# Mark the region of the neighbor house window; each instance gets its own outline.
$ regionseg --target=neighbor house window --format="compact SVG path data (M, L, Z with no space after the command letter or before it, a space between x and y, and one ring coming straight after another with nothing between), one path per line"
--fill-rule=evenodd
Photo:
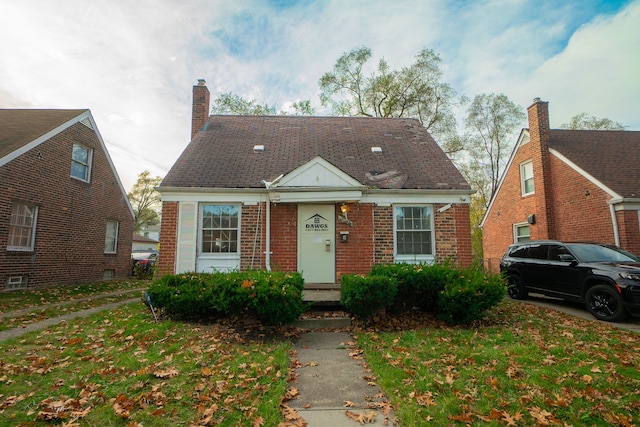
M72 160L71 169L71 176L78 179L89 182L90 178L90 174L92 155L92 150L79 144L73 144Z
M396 261L401 262L418 262L432 260L434 254L433 231L433 218L431 206L394 206L395 249Z
M523 196L535 193L534 192L534 187L533 168L532 161L528 161L520 165L521 186L522 194Z
M28 278L25 274L25 276L14 276L6 278L5 286L5 290L9 291L10 290L14 290L27 289Z
M37 213L37 207L24 204L17 203L12 206L7 248L8 250L27 251L32 251L34 247Z
M104 253L117 253L117 240L119 224L117 221L107 221L106 227L105 240Z
M233 205L203 204L201 208L201 253L206 253L210 254L219 253L238 253L239 205Z
M530 227L528 223L523 223L519 224L514 224L514 243L530 241Z

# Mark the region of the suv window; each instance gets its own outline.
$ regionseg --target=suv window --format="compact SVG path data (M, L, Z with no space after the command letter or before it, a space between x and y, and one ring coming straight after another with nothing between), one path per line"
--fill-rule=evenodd
M569 250L568 252L567 248L562 245L550 245L549 250L549 260L554 261L560 261L561 259L560 255L570 255Z
M543 244L537 244L535 245L531 245L529 251L528 257L536 259L547 260L547 256L549 245Z
M526 258L527 256L528 250L528 246L524 245L523 246L519 246L512 248L509 254L512 257L522 258Z

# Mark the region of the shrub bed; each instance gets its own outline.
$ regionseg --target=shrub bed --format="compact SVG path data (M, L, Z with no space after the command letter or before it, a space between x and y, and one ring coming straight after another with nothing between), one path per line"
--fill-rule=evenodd
M341 304L351 313L359 319L366 322L367 318L373 313L390 305L396 296L398 284L396 278L376 275L365 276L359 275L345 275L342 277L341 290Z
M374 266L367 276L344 276L342 283L342 303L348 311L360 320L364 320L383 307L395 313L416 309L431 313L450 324L468 323L482 318L485 312L497 304L504 297L505 289L502 277L498 275L488 274L477 268L456 269L449 261L431 265L419 264L390 264ZM394 279L397 291L392 292L389 285L382 285L384 277Z
M189 319L209 319L222 317L251 316L270 324L284 324L294 322L306 308L302 300L303 279L299 273L268 272L262 271L249 271L251 272L213 273L191 273L166 276L154 282L148 290L152 303L170 317Z

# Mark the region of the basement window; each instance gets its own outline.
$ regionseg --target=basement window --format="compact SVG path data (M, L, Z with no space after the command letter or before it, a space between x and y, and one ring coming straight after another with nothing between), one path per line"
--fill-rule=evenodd
M20 290L27 288L27 275L23 276L14 276L8 277L5 283L5 291Z

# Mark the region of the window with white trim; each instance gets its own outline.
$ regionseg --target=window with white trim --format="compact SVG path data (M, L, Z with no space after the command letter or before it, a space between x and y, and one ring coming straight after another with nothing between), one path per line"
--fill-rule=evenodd
M74 143L73 145L71 169L71 176L80 180L88 182L90 181L90 177L92 156L92 150L79 144Z
M5 284L5 290L9 291L10 290L17 290L26 289L28 281L28 276L12 276L7 278Z
M8 237L7 250L24 251L33 251L34 247L37 217L38 210L36 206L32 206L27 204L17 203L13 203Z
M521 223L517 224L514 224L513 228L514 238L514 243L530 241L530 227L529 223Z
M397 262L419 262L432 260L434 256L434 243L432 206L394 206L394 235L395 257Z
M521 186L522 196L533 194L535 191L534 184L533 169L533 165L531 160L520 164L520 168Z
M234 253L238 253L239 215L240 209L239 205L201 204L201 210L200 233L200 253L205 254Z
M106 226L104 253L117 253L117 243L119 224L117 221L107 221Z

